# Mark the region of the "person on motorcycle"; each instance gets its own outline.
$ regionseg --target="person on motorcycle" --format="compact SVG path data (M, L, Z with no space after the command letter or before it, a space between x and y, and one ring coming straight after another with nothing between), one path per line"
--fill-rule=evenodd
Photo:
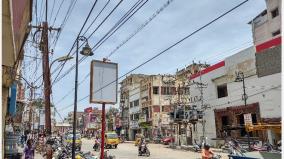
M212 159L214 155L214 154L210 149L210 145L208 144L204 144L204 148L202 150L202 159Z
M93 149L98 150L100 145L100 140L98 136L97 136L95 140L95 145L94 143Z
M142 136L138 144L138 154L141 150L142 146L145 142L144 136L143 138Z

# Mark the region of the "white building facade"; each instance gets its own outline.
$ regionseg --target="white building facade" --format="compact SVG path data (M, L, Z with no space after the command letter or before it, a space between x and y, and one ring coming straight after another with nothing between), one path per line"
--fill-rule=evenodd
M256 65L256 60L255 47L251 47L227 58L223 61L207 68L201 72L201 79L199 74L191 75L190 81L197 81L207 85L207 87L203 89L203 101L206 108L204 114L205 124L205 136L211 144L217 146L218 142L213 139L224 137L222 133L226 126L244 126L244 114L251 114L252 122L254 123L258 123L271 120L276 121L281 121L281 73L275 73L261 77L260 78L258 72L259 68ZM261 141L267 139L272 143L279 139L280 137L270 131L265 133L257 132L251 133L250 136L260 138ZM243 72L245 79L245 89L247 97L246 103L245 105L243 93L244 95L243 82L235 82L236 76L235 72ZM199 122L193 130L193 138L200 141L203 131L203 125ZM229 132L230 136L238 138L245 137L246 133L244 129ZM197 89L194 84L191 89L191 95L200 97L200 89ZM201 99L192 103L192 105L196 105L201 109ZM266 67L264 64L262 67Z
M138 83L133 83L129 90L129 122L130 120L129 126L130 130L129 135L129 139L131 140L135 140L135 135L140 132L139 124L138 124L140 109L140 82Z

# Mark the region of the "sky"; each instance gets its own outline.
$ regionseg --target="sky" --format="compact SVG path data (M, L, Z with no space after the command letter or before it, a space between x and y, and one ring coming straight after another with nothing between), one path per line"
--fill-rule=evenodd
M235 53L252 45L252 37L251 26L247 23L267 7L264 0L251 0L240 7L211 25L195 34L178 45L169 50L157 58L131 73L154 74L175 74L176 71L185 67L194 61L203 63L214 64ZM215 18L242 2L241 0L230 1L226 0L215 0L189 1L173 0L169 5L154 18L151 22L120 48L109 58L113 62L118 63L118 72L120 76L129 71L194 31ZM85 78L90 71L90 64L92 60L101 60L124 41L154 14L160 8L168 1L166 0L149 0L143 7L94 52L94 56L86 58L79 66L79 83L84 80L79 86L78 91L78 100L90 94L90 77ZM52 46L53 50L50 61L67 54L72 46L95 0L79 0L76 3L65 26L62 30L56 46ZM62 117L66 117L69 112L73 111L74 96L75 70L73 70L58 82L52 86L52 102ZM102 37L138 0L123 0L116 10L113 13L89 40L89 46L94 46ZM59 27L63 20L71 1L72 0L64 1L54 24L52 26L57 11L62 0L49 0L48 21L52 27ZM25 58L24 69L24 75L31 81L35 80L41 73L41 65L39 61L35 62L29 58ZM120 0L111 0L106 8L87 32L85 36L89 36ZM86 26L88 26L102 8L107 2L107 0L98 0L94 9ZM35 12L35 3L32 24L43 21L39 13L43 7L42 0L34 0L37 5L37 15ZM102 106L89 103L89 98L78 102L78 111L82 111L86 108L91 106L100 108ZM41 53L35 50L29 42L26 46L26 55L30 55L40 57ZM75 62L75 58L67 62L61 74L70 68ZM54 79L59 70L56 69L60 63L53 63L51 70L57 70L50 79ZM42 96L41 89L37 90L38 96ZM61 121L60 117L56 113L56 120ZM41 86L41 79L36 84ZM106 105L107 109L113 105ZM79 59L83 56L79 54ZM118 107L117 103L114 107Z

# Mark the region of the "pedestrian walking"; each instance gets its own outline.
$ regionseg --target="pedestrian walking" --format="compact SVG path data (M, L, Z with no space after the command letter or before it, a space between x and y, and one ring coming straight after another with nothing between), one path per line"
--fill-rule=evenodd
M39 138L39 143L38 141L39 145L37 146L39 146L39 150L40 154L44 151L44 145L45 141L44 134L41 134Z
M27 144L25 148L24 149L24 159L34 159L34 154L35 156L33 141L32 139L28 139L27 142Z

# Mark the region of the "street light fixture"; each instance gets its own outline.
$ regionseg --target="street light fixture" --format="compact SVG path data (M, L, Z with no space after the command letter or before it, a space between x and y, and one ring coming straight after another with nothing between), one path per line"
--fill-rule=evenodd
M67 61L73 59L73 58L74 57L70 56L66 55L68 56L63 56L56 59L50 64L50 70L52 66L55 62L62 62Z
M56 62L62 62L67 61L73 59L73 57L71 56L65 55L67 56L63 56L58 58L53 61L52 62L49 67L50 71L52 67L52 65ZM50 92L52 95L52 85L50 85Z
M78 79L78 65L79 47L79 41L83 41L87 43L86 44L80 52L80 54L84 55L85 56L92 56L93 54L92 50L89 45L88 43L88 39L86 37L82 36L78 36L76 40L76 46L77 44L76 51L76 64L75 81L75 92L74 105L73 122L73 133L72 150L72 159L75 159L75 150L76 132L76 121L77 103L77 97Z

